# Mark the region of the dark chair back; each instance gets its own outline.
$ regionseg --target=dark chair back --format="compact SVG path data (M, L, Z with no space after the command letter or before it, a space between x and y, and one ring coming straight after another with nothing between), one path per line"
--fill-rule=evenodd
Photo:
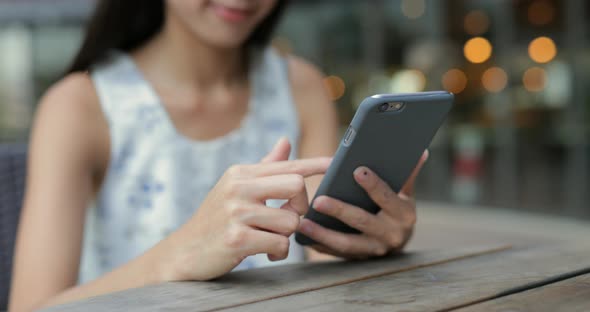
M0 144L0 311L7 310L8 296L10 285L13 253L16 234L23 197L25 183L27 150L26 145L18 144Z

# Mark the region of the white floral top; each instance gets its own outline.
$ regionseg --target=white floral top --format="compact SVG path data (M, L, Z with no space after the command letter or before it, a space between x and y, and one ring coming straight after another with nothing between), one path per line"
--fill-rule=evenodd
M109 124L111 147L110 164L95 205L88 210L79 280L87 282L137 257L187 221L195 212L210 190L228 167L237 163L256 163L263 157L280 137L286 135L294 145L291 157L296 156L299 131L298 119L290 91L285 60L270 47L253 57L253 69L250 74L252 88L249 109L239 128L222 137L209 141L194 141L177 132L155 91L144 78L130 57L123 53L113 53L108 61L95 68L91 75L101 102L102 109ZM270 265L265 255L255 255L244 260L236 269L242 269ZM293 241L287 262L303 260L303 249Z

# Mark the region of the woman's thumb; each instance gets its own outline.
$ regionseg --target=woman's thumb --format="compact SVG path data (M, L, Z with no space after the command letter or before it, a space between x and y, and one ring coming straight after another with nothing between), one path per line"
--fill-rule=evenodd
M291 145L286 137L281 137L278 141L274 146L272 150L261 160L261 163L265 163L279 161L283 161L288 160L290 153L291 149Z

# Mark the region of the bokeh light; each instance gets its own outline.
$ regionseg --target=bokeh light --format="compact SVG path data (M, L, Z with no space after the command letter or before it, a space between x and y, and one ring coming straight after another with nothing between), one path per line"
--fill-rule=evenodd
M467 86L468 80L466 74L462 70L458 69L451 69L444 74L442 78L442 84L445 90L452 93L457 94L461 93Z
M491 57L492 53L492 46L490 42L486 39L482 37L475 37L466 42L464 49L464 54L467 60L473 63L482 63L486 61Z
M424 90L426 86L426 79L425 75L421 71L412 69L410 70L402 70L394 74L391 80L391 93L414 92L419 92Z
M464 27L466 32L471 35L476 36L484 34L488 31L490 25L490 21L488 15L484 12L480 10L470 11L465 17L464 22Z
M572 65L565 61L557 60L552 62L545 67L547 77L546 86L543 92L545 101L548 106L556 108L563 108L570 103L573 96L573 77Z
M401 4L401 8L403 15L411 19L416 19L424 15L424 14L426 7L425 0L402 0Z
M537 26L543 26L551 23L555 18L555 9L551 2L546 0L538 0L531 3L528 9L528 19L531 24Z
M539 92L545 89L547 78L545 70L539 67L532 67L525 72L523 76L523 82L525 89L531 92Z
M339 77L337 76L327 76L329 77L325 77L323 81L325 89L326 89L332 101L335 101L341 98L344 94L346 89L344 81Z
M529 55L534 62L541 63L547 63L553 60L556 56L557 52L557 48L554 42L551 38L545 37L538 37L531 42L529 46Z
M506 72L502 68L496 67L491 67L484 72L482 76L482 84L487 91L494 93L500 92L500 91L504 90L507 85L508 81L508 76Z

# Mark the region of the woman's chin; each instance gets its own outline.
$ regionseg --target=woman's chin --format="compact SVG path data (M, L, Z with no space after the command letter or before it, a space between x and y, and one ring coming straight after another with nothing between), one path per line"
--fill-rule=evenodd
M241 48L245 43L248 37L244 36L230 35L215 34L205 39L208 43L208 44L214 47L222 49L236 49Z

